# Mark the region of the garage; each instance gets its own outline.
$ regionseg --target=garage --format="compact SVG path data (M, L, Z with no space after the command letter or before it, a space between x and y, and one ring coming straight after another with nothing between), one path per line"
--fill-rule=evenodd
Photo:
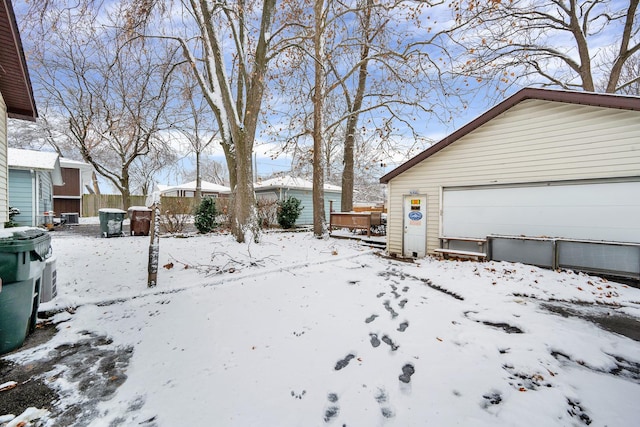
M619 242L640 242L640 180L634 181L587 181L534 183L526 185L482 186L444 188L442 200L442 236L484 238L489 235L501 235L599 240Z
M544 266L619 274L640 278L640 197L640 97L531 88L524 88L382 177L379 182L387 185L387 249L390 255L417 258L427 255L475 257L481 259L515 261ZM406 201L421 200L422 228L410 234L412 221Z

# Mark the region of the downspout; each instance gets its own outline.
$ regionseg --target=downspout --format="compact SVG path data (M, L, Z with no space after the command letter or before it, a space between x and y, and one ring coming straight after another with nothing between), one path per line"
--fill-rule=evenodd
M39 208L37 201L37 197L39 184L39 179L37 172L33 170L30 170L32 177L32 207L31 211L32 215L31 222L31 226L37 226L37 216Z

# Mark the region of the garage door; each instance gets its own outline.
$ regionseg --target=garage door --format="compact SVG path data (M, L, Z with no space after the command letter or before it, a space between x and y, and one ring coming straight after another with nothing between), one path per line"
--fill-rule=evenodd
M442 228L444 236L484 238L489 234L539 236L640 243L640 181L614 182L591 182L565 184L551 183L522 186L496 186L445 188L443 194Z

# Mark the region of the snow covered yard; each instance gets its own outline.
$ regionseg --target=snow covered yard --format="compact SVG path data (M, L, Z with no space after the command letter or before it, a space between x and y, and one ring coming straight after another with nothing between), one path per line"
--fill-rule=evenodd
M267 233L259 245L236 244L230 236L216 235L161 239L158 287L149 291L145 286L149 238L135 237L104 239L54 233L52 245L58 260L58 298L40 309L51 310L78 307L53 316L59 332L48 342L6 357L17 364L39 363L59 353L66 356L43 375L61 396L54 410L44 418L46 425L247 426L331 426L516 425L549 426L586 425L633 426L640 417L640 342L608 331L580 317L561 315L563 307L588 315L640 320L640 290L587 275L549 271L519 264L442 261L428 258L413 264L384 258L350 240L316 240L308 233Z

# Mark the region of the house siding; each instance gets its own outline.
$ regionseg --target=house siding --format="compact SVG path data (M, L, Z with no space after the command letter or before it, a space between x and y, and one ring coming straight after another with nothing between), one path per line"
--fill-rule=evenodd
M294 197L301 201L302 211L296 222L296 225L309 225L313 224L313 209L312 190L292 189L283 189L281 190L272 188L267 190L260 190L256 189L256 195L259 197L271 197L277 200L280 195L280 191L282 191L283 198ZM324 195L325 213L326 221L329 222L330 206L330 202L333 201L333 206L334 210L340 208L341 192L329 191L325 191Z
M7 155L7 111L3 96L0 93L0 228L4 228L4 224L8 219L8 178Z
M51 174L48 172L39 171L37 173L39 177L39 189L38 202L37 223L43 222L43 218L41 218L45 212L52 210L53 206L53 186Z
M640 176L640 112L531 99L523 101L406 171L390 180L388 191L388 252L402 254L403 196L416 191L427 196L427 252L431 252L439 246L440 224L440 204L442 188L457 186L525 183Z
M9 172L9 204L13 207L20 209L20 214L14 217L14 221L23 226L33 226L33 218L34 212L33 207L32 172L28 170L11 169Z

